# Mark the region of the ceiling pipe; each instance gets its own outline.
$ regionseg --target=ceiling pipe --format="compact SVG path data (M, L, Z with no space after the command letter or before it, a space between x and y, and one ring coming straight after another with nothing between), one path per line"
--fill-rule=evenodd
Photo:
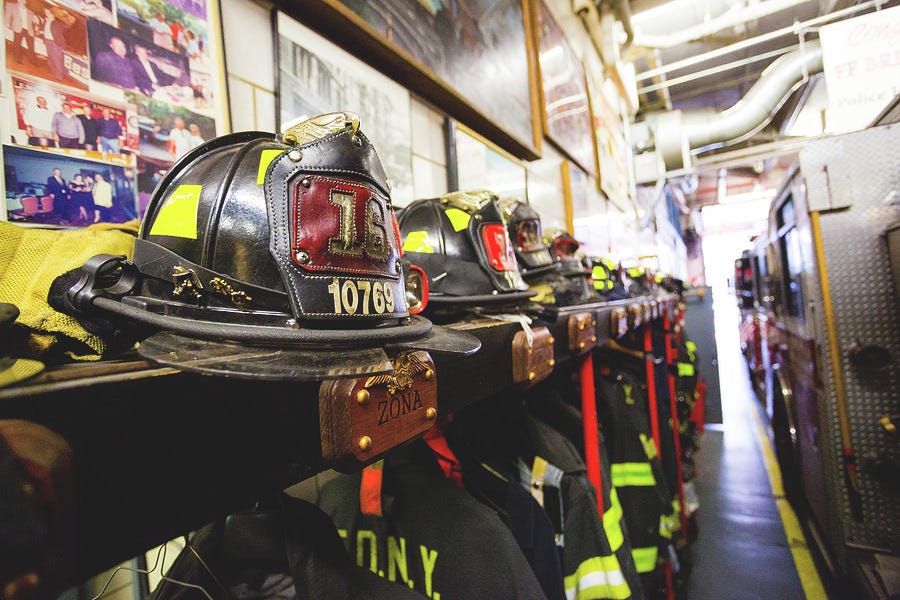
M690 113L684 115L684 134L691 149L699 149L715 144L723 145L740 141L768 124L774 114L793 91L808 79L810 75L823 71L822 49L818 42L809 42L799 49L777 59L762 73L759 80L740 101L717 115Z
M621 22L626 35L626 39L622 47L626 49L631 46L634 38L634 31L631 20L631 9L629 0L572 0L572 11L580 17L585 28L590 35L593 43L601 57L605 55L599 29L600 15L605 11L610 12L615 18Z
M691 165L691 155L701 151L737 143L756 133L770 122L773 116L796 88L807 81L810 75L821 72L823 68L821 47L818 42L807 42L798 50L782 56L770 65L742 99L729 108L719 113L674 111L657 115L655 133L656 147L664 160L667 171L684 168Z
M870 0L825 15L801 22L720 48L680 60L661 67L651 69L637 74L635 80L640 81L654 78L659 75L686 68L704 62L716 59L721 56L742 50L788 35L797 35L804 31L830 22L839 20L873 8L877 10L888 1L886 0Z
M629 48L632 44L634 40L635 34L632 24L632 14L629 0L605 0L605 2L610 8L615 16L622 24L627 37L623 45L623 49Z
M811 0L766 0L768 1L745 5L737 4L732 6L720 15L693 26L682 29L676 32L662 35L636 33L634 45L653 48L670 48L694 41L702 39L725 29L738 26L809 2Z

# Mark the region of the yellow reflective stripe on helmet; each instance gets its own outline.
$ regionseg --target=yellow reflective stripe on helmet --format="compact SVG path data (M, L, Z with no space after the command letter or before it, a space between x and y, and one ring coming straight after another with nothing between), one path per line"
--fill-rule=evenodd
M181 184L169 196L158 210L154 221L149 231L149 235L177 237L196 240L198 236L197 214L202 190L202 186L194 184Z
M469 213L457 208L447 208L445 213L451 224L456 232L466 229L471 219L471 215Z
M655 442L646 435L642 433L639 433L639 437L644 449L644 451L648 459L651 460L657 457L657 452Z
M611 505L609 509L604 512L602 519L604 531L605 531L612 551L616 552L622 545L624 538L620 523L623 513L622 507L619 501L615 487L611 487L610 496Z
M632 548L632 555L635 566L638 573L646 573L654 571L657 567L658 555L658 547L652 546L653 547Z
M617 487L638 486L654 486L656 482L649 463L615 463L611 465L611 472L613 485Z
M573 574L564 578L565 593L568 600L590 600L602 598L617 600L624 600L631 597L631 590L621 570L617 557L613 556L592 557L581 563Z
M434 250L428 237L428 232L423 230L418 231L413 231L409 232L402 246L403 252L413 252L433 254Z
M693 364L689 363L678 362L677 365L678 377L690 377L695 375L695 369Z

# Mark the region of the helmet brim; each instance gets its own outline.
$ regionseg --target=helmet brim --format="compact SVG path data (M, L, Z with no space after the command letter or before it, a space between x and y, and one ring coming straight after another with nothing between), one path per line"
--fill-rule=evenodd
M429 334L415 341L389 344L385 347L390 350L404 350L409 349L424 350L437 355L444 354L460 356L467 356L476 353L482 346L481 341L476 337L467 333L439 326L434 326Z
M138 351L144 358L156 364L173 367L183 371L199 374L268 381L317 381L330 378L367 376L392 372L393 366L382 348L359 348L349 352L345 349L311 348L282 348L247 345L235 342L205 340L182 336L170 331L164 331L153 335L139 344Z

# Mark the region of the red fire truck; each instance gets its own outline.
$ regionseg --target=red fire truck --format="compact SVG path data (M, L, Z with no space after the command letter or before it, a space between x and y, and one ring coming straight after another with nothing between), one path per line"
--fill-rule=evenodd
M894 240L900 215L900 123L809 142L770 207L767 232L735 263L735 284L743 315L742 338L752 377L771 420L775 449L783 473L786 495L804 518L829 568L840 579L880 597L894 597L900 564L900 441L895 425L900 424L900 395L898 391L900 332L895 284L898 253Z

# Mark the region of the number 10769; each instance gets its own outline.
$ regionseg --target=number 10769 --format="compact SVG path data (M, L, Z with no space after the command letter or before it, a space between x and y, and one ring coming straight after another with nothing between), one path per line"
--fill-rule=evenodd
M366 280L353 280L345 279L342 283L336 277L327 289L332 296L335 314L381 314L394 312L395 303L392 286L378 281L374 282Z

